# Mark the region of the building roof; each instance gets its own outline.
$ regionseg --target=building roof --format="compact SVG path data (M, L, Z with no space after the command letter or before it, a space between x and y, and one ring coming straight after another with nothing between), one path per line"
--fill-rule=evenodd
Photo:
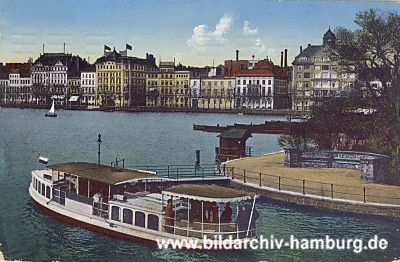
M230 128L219 135L216 137L225 138L240 139L246 137L251 137L251 133L247 129L237 128Z
M96 64L107 62L112 61L110 62L123 63L123 62L130 63L149 65L155 67L156 67L155 61L153 56L150 54L146 54L146 59L142 58L127 56L122 55L115 50L115 47L114 50L97 59L95 63Z
M161 193L168 195L202 201L213 202L233 202L251 199L252 197L249 193L244 191L226 187L216 185L194 184L181 184L168 188Z
M63 65L68 67L68 76L80 76L80 72L82 68L84 68L88 66L88 62L77 55L75 56L71 55L73 54L63 53L43 53L45 54L41 54L39 58L34 62L33 66L40 64L44 66L53 66L59 62L61 62Z
M7 64L3 66L0 70L0 79L7 79L9 78L9 74L20 74L20 77L29 78L31 77L31 64L29 63L7 63Z
M113 168L110 166L93 163L83 162L71 162L67 163L64 163L47 166L52 170L64 172L73 174L79 177L104 183L113 185L131 181L135 180L151 178L159 178L154 172L136 170L117 168Z

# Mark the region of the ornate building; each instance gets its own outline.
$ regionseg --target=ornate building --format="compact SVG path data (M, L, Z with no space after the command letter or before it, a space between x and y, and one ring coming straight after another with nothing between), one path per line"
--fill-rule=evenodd
M335 50L336 42L336 36L329 28L323 37L323 45L313 45L309 44L304 50L300 46L300 54L296 56L293 62L292 81L292 109L300 111L308 111L313 103L315 98L320 98L337 96L350 90L353 86L355 79L355 74L340 74L339 66L337 61L338 55Z
M146 73L149 72L155 71L157 67L153 55L147 54L145 59L127 56L126 53L117 53L115 50L110 52L105 52L104 56L96 60L96 70L97 92L96 96L97 104L103 106L115 106L119 107L136 106L146 106Z
M91 105L95 105L96 103L96 67L93 65L88 65L87 67L82 69L80 78L81 90L82 94L81 101L82 104Z
M33 63L31 71L32 77L32 102L39 103L49 103L53 99L58 103L66 103L68 99L67 89L68 79L70 77L78 77L80 74L80 69L87 66L87 62L78 56L73 56L72 54L62 53L44 53Z

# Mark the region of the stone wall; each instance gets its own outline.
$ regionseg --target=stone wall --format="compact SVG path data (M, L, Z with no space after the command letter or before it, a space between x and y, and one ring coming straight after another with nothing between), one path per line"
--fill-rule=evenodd
M314 167L337 168L342 168L357 169L362 171L361 178L368 182L383 182L389 166L389 157L385 155L373 153L356 151L340 151L326 150L305 152L296 148L285 148L285 166L290 167Z

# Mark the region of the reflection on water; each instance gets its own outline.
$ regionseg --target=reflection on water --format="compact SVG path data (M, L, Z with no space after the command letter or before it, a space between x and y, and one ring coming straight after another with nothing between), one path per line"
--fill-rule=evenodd
M257 224L259 234L288 238L292 234L299 238L309 237L314 238L323 237L327 234L333 237L360 237L369 238L376 234L389 240L389 247L387 251L364 252L358 256L351 251L329 251L269 250L226 252L178 252L170 250L160 250L138 243L119 240L61 223L49 217L34 207L27 190L30 182L30 170L36 168L38 155L42 155L50 158L50 163L70 161L97 161L97 134L102 133L102 161L107 164L117 158L125 158L125 163L130 166L149 165L182 164L195 163L195 149L201 149L201 163L212 163L215 157L214 147L218 146L217 134L191 130L193 124L206 124L261 123L268 119L285 120L284 117L170 113L119 113L59 111L59 118L43 118L45 111L37 110L2 109L0 113L0 200L0 248L8 258L39 261L48 260L73 261L157 261L161 260L180 261L248 261L267 260L271 261L322 260L388 260L400 254L398 220L370 218L340 214L331 212L278 204L265 199L258 202L257 207L261 214ZM254 154L276 151L280 149L276 143L277 135L255 135L247 141Z

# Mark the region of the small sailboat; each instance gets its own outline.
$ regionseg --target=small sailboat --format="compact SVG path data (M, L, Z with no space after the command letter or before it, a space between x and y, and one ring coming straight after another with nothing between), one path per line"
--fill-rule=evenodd
M57 117L57 114L55 112L55 108L54 99L52 102L52 105L50 109L45 115L47 117Z

